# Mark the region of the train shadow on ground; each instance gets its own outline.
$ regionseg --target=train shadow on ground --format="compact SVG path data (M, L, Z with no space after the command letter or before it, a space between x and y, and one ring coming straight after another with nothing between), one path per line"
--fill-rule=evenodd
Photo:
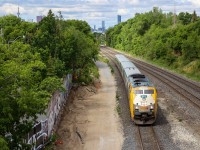
M154 126L168 124L169 123L166 118L163 111L162 110L158 104L157 118L154 124L152 125Z

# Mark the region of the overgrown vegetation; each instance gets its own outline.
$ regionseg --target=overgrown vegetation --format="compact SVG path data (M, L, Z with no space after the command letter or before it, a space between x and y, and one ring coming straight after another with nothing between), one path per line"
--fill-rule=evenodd
M0 38L0 90L0 147L16 149L20 146L24 149L30 149L23 142L23 138L32 127L37 118L37 114L43 114L53 93L57 90L63 90L62 85L62 78L68 73L73 73L73 80L89 82L93 76L98 77L98 72L95 68L94 62L97 58L98 52L98 45L94 36L91 32L90 27L85 21L71 20L65 21L62 17L61 11L56 17L50 9L47 16L43 18L40 23L31 23L23 21L15 16L12 15L0 17L0 27L4 34ZM24 34L26 38L22 38Z
M105 45L106 43L105 39L106 37L105 33L99 33L95 32L94 35L96 40L98 41L99 45Z
M103 62L108 63L109 61L107 58L101 55L98 55L98 60Z
M186 13L182 12L176 16L176 24L173 23L174 16L172 12L168 13L164 13L156 7L151 11L146 13L140 14L135 14L135 17L114 27L109 29L106 33L106 37L107 45L112 47L129 53L133 55L161 65L168 68L173 69L179 72L179 73L186 74L191 77L200 81L200 20L195 11L191 14L187 12Z

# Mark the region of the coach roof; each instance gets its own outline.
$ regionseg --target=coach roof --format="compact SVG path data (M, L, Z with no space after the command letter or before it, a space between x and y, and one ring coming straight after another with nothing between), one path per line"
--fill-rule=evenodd
M116 54L118 55L115 55L119 62L128 61L130 60L128 59L123 55L121 54Z
M124 69L129 68L136 68L136 66L130 61L125 61L121 62L121 64Z
M124 70L127 77L128 77L135 74L141 74L141 72L136 68L131 67L129 68L125 68Z

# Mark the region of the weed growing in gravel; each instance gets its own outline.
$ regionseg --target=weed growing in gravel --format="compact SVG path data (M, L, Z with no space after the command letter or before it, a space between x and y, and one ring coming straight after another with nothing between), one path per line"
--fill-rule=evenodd
M50 138L50 140L48 144L48 145L45 146L45 150L53 150L54 148L55 142L58 138L58 135L57 134L53 134Z
M116 106L116 110L119 116L121 113L121 109L119 105L119 97L120 99L118 92L116 90L116 99L117 103Z
M179 122L182 122L183 120L184 119L179 119Z
M108 65L110 67L112 75L113 73L114 75L114 70L110 64L109 62Z
M116 110L119 116L120 114L121 116L121 109L119 105L120 104L117 104L116 109Z
M119 101L119 96L117 91L116 94L116 100Z

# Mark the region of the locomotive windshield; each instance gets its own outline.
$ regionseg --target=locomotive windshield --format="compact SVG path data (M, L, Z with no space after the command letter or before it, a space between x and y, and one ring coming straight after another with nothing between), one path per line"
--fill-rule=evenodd
M144 94L154 94L154 90L144 90Z
M154 90L143 90L145 91L141 90L134 90L134 93L137 94L154 94Z
M143 94L143 90L134 90L134 93L137 94Z

